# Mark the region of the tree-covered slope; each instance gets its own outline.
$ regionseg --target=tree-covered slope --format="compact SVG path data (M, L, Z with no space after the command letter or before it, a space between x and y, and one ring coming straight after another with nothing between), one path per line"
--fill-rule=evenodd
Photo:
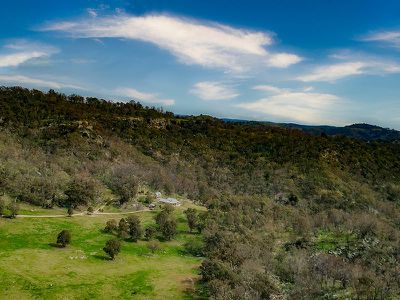
M211 296L217 299L265 299L276 297L295 299L346 299L350 298L373 299L393 298L399 295L400 144L394 142L382 141L366 141L340 136L312 135L303 131L256 123L230 123L206 116L179 116L135 103L115 103L97 99L68 96L51 91L47 93L19 88L0 88L0 187L8 196L45 206L88 205L93 202L114 201L119 205L133 198L136 189L144 185L164 192L184 195L207 206L209 210L204 233L204 261L201 271ZM117 199L107 199L111 192Z

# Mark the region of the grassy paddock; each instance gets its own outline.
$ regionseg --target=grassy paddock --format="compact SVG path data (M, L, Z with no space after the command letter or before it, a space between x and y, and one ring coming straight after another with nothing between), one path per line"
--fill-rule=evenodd
M124 242L120 254L115 261L108 260L102 249L106 241L114 236L102 232L106 221L113 218L118 221L120 216L90 216L67 218L40 218L0 219L0 299L30 299L34 298L61 299L190 299L186 292L198 277L198 267L202 260L184 253L183 243L189 238L194 236L200 238L200 236L187 233L187 227L183 222L182 210L178 210L179 228L180 233L173 241L160 243L161 248L156 254L151 254L147 247L147 241L140 241L136 243ZM53 246L57 235L63 229L69 229L72 234L72 244L63 250ZM155 212L142 212L138 214L144 224L152 223Z

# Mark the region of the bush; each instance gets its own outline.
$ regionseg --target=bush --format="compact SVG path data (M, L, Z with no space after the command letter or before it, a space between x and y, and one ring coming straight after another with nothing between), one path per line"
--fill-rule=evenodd
M76 207L80 205L87 205L95 200L97 196L97 189L96 182L88 175L78 175L73 179L65 193L68 197L68 202L71 207Z
M104 252L109 255L112 260L114 260L116 255L118 255L120 251L121 247L121 243L119 240L113 239L107 241L105 246L103 249Z
M106 222L106 227L105 225L104 231L108 233L111 233L117 230L118 228L116 220L112 219Z
M9 206L10 213L10 217L13 218L15 218L17 215L19 210L19 206L17 202L12 202Z
M127 222L129 227L129 234L132 240L135 242L142 237L142 229L141 225L140 220L136 215L133 216L131 216L126 219Z
M71 233L67 230L63 230L58 234L57 239L57 244L58 244L63 247L66 247L66 245L70 244L71 240Z
M73 217L72 216L74 212L73 208L71 207L70 206L67 210L67 213L69 217Z
M189 239L184 245L186 252L194 256L202 256L203 254L203 243L201 240L197 239Z
M151 226L146 227L145 232L145 237L147 240L151 240L155 235L157 231L155 227L150 225Z
M5 200L4 201L3 197L0 196L0 215L1 217L4 213L4 211L6 207Z

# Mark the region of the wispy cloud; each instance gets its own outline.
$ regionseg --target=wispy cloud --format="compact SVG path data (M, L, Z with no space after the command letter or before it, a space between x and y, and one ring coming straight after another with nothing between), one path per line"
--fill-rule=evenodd
M239 96L239 93L229 86L219 82L203 81L205 82L199 82L194 85L190 92L198 97L203 100L209 101L218 100L229 100Z
M360 39L361 41L372 42L378 42L391 47L400 48L400 30L394 31L381 31L373 32L364 36Z
M365 63L361 62L347 62L345 63L341 63L330 65L320 66L315 69L309 74L304 75L297 77L298 80L306 82L315 81L334 81L346 77L354 75L363 74L363 68L365 67Z
M256 90L267 92L276 93L284 93L288 91L288 89L285 89L270 85L256 85L258 86L254 86L253 89Z
M154 93L147 93L139 91L133 88L121 87L122 88L118 88L114 91L117 95L125 97L132 98L139 101L148 103L153 104L161 104L166 106L170 106L175 104L175 100L173 99L168 99L160 98L158 94Z
M77 85L45 79L37 78L21 75L4 75L0 74L0 83L6 83L30 85L39 87L43 87L55 89L68 88L74 89L85 90L86 89L82 87Z
M255 101L246 103L241 103L236 105L237 107L254 112L257 118L261 118L266 117L280 120L286 122L291 122L295 121L310 124L315 124L338 123L338 120L333 120L336 108L340 106L341 99L335 95L326 93L306 92L307 88L300 91L295 91L288 89L284 89L268 85L263 85L261 86L255 86L254 89L268 92L273 94Z
M11 67L16 67L22 64L35 59L47 57L59 51L55 48L50 46L29 42L22 40L17 40L12 43L5 45L0 53L0 68Z
M213 68L219 68L230 71L242 72L258 65L285 68L302 60L295 54L280 52L276 53L267 51L266 47L273 43L272 34L258 31L251 31L239 28L235 28L215 23L205 22L185 18L162 15L132 16L121 14L113 16L97 17L92 12L92 18L63 22L53 23L42 27L41 30L48 31L58 31L65 32L76 38L120 38L138 40L151 43L172 53L182 63Z
M295 79L305 82L324 81L331 82L348 77L353 76L365 74L366 75L382 75L394 73L400 73L400 64L395 62L375 60L373 59L366 59L364 60L350 61L331 64L317 67L307 74L299 76Z

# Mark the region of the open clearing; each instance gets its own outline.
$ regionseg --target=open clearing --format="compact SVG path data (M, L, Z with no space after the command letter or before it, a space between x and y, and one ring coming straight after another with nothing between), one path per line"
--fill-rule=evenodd
M188 234L182 209L177 209L178 225L179 234L171 242L160 242L161 250L154 254L148 250L146 241L132 242L124 242L120 253L114 262L107 259L102 249L106 241L115 236L101 232L106 221L115 218L118 222L121 216L109 215L83 216L59 218L34 218L0 219L0 299L30 299L34 298L59 299L191 299L186 291L198 277L198 268L202 259L184 253L183 243L189 238L201 238L196 234ZM73 235L71 245L64 249L53 247L57 234L64 229L69 229ZM152 223L156 212L152 211L138 212L143 225ZM58 214L59 210L52 213Z

